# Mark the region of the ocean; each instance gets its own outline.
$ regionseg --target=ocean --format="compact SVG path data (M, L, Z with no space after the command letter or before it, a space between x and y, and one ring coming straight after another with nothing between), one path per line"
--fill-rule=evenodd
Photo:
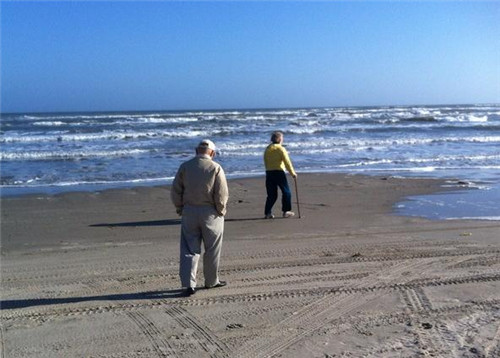
M0 148L0 192L2 197L36 193L54 194L71 191L90 191L144 185L163 185L171 182L180 163L193 156L196 144L203 138L213 139L218 148L217 161L222 164L229 178L264 175L262 155L273 130L282 130L285 135L285 145L299 174L309 172L329 172L406 177L448 178L457 191L435 195L409 198L395 206L396 213L439 219L467 218L500 220L500 104L482 105L353 107L243 110L71 113L18 113L1 115Z

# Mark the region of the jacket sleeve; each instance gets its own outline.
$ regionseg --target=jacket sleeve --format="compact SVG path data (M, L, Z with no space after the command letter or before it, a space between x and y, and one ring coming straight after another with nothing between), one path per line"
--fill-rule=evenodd
M285 148L282 148L283 160L284 163L286 168L288 171L292 176L296 176L292 163L287 152Z
M226 177L223 169L220 166L215 178L213 196L215 207L220 216L224 216L226 213L226 206L228 201L229 195L228 187Z
M171 198L172 202L176 208L177 213L181 216L184 203L183 205L184 183L183 185L184 177L184 173L182 165L177 172L172 185L170 195L171 193Z

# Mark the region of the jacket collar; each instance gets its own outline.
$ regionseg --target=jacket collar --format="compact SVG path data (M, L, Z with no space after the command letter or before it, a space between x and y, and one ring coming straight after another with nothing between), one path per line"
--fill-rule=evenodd
M206 154L197 154L196 157L201 158L208 159L212 159L210 155Z

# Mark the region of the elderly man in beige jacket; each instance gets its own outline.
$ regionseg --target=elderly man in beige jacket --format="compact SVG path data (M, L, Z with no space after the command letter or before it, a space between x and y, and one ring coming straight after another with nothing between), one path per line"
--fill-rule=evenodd
M199 259L201 255L201 245L203 241L205 252L203 257L205 284L206 289L225 286L227 282L219 280L218 273L224 226L224 218L228 197L228 188L225 174L221 166L213 160L216 152L214 143L207 139L201 141L196 149L196 157L181 164L172 185L171 198L176 208L178 214L182 216L180 247L180 266L179 271L181 282L185 295L189 296L195 293L196 285L196 276Z

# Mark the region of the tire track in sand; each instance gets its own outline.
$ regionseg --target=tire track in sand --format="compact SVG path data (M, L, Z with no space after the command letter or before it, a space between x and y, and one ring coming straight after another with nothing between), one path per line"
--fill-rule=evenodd
M145 315L140 312L136 311L127 312L127 316L138 326L140 330L148 339L151 343L152 347L159 357L178 357L174 349L167 339L163 338L163 333L156 327L152 321L148 319Z
M167 300L149 300L145 302L130 302L106 304L100 304L83 307L61 307L49 309L41 304L40 308L24 309L0 309L0 319L7 321L25 319L43 319L53 316L73 316L95 314L110 312L126 312L145 308L160 309L173 305L186 307L191 306L207 306L220 304L263 301L271 300L292 299L299 297L322 297L336 295L361 295L376 291L382 294L390 290L402 290L410 288L457 285L471 283L496 282L500 280L500 274L475 275L441 279L431 278L424 280L413 281L401 283L379 283L372 281L361 287L357 285L349 287L298 289L294 289L269 293L249 294L237 294L211 297L187 299L183 298L175 298Z
M336 295L328 294L312 303L275 325L266 329L265 333L260 337L243 345L234 355L242 358L269 357L280 353L287 348L331 321L345 315L375 299L380 296L380 292L374 291L360 295L346 294ZM406 260L359 281L353 288L362 288L379 283L392 284L405 280L406 273L417 270L422 271L430 267L435 260L427 259L421 259L410 263Z
M215 336L208 328L204 326L185 310L180 307L172 306L165 311L170 316L182 327L186 329L191 329L195 332L193 334L202 349L209 353L212 358L230 357L229 351L228 347Z
M5 341L4 326L2 322L0 320L0 358L4 358L5 356Z
M492 357L490 358L499 357L500 355L500 326L499 326L494 337L492 341L485 349L485 353L487 357Z
M413 333L416 337L416 341L423 355L428 356L446 356L453 348L446 342L456 341L456 335L448 329L445 323L439 320L433 320L433 325L423 320L420 314L423 312L427 313L432 311L432 305L430 301L422 288L411 288L401 292L401 297L406 304L408 309L411 313L410 320L411 327L415 328ZM452 336L453 339L446 339Z

